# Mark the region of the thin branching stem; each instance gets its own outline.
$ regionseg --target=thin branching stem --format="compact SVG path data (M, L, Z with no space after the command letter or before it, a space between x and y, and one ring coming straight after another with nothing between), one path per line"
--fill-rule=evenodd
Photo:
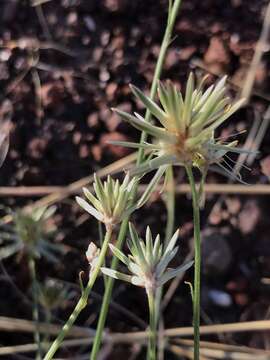
M154 99L157 91L158 82L160 77L167 49L170 44L173 29L178 12L181 4L181 0L175 0L172 7L171 7L168 15L168 19L166 28L160 51L155 70L153 81L151 86L150 97L152 99ZM96 360L98 352L100 347L102 335L107 315L113 287L114 285L114 280L111 277L107 282L104 295L96 332L96 334L90 357L91 360ZM117 243L117 248L121 249L125 239L128 227L129 217L123 221L121 225ZM139 165L143 162L144 156L144 149L140 148L138 152L137 161L137 165ZM115 270L118 265L118 260L114 257L111 265L111 269ZM148 123L151 119L151 114L149 110L147 110L145 115L145 119ZM147 138L147 134L144 132L142 132L140 143L143 143ZM133 199L135 199L137 188L134 189Z
M192 196L193 212L194 238L194 249L195 253L194 270L194 279L193 302L193 316L194 338L194 360L199 360L200 332L200 281L201 259L201 249L200 226L200 215L199 198L195 183L192 169L190 166L186 166L186 170L191 189Z
M35 260L33 256L30 256L28 262L29 269L31 277L32 285L33 306L33 320L35 324L34 339L34 340L37 345L36 360L41 360L42 356L42 351L40 335L39 326L39 319L38 298L38 283L36 273L36 265Z
M58 349L71 328L82 310L86 307L89 295L95 282L100 271L100 269L104 262L105 257L107 252L108 246L112 236L112 228L108 226L102 246L98 261L95 267L91 273L88 283L81 296L77 304L72 313L60 332L55 340L52 344L45 357L44 360L51 360Z

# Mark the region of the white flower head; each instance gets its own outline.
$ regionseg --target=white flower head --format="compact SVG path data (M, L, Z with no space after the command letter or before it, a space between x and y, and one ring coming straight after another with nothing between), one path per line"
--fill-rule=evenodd
M130 253L128 256L124 255L122 251L118 250L115 246L110 245L110 249L116 257L126 265L131 275L106 268L101 268L103 273L114 278L126 281L138 286L143 287L148 291L154 292L159 287L166 283L166 282L184 272L193 265L193 261L189 262L174 269L168 268L168 265L175 256L178 250L178 246L175 246L179 233L177 230L165 248L161 243L159 234L156 237L154 241L151 231L149 227L147 227L145 238L145 240L140 239L133 225L130 222L129 227L131 240L128 243Z

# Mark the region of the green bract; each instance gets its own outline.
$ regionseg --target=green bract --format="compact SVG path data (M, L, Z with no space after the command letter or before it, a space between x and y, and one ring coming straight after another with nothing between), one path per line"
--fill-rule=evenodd
M138 180L134 176L131 180L129 174L126 175L121 185L119 180L115 180L108 176L106 181L102 183L99 177L95 173L93 187L97 196L95 196L87 189L83 188L84 194L88 201L85 200L80 197L76 197L76 201L82 208L107 226L113 226L121 222L125 217L129 216L132 212L145 204L151 195L161 177L167 168L161 166L138 201L132 201L133 190Z
M2 225L0 229L0 244L2 245L0 248L0 259L6 258L20 252L31 257L37 258L44 257L49 261L56 262L58 261L58 257L64 250L64 246L60 244L56 244L49 241L50 234L56 229L47 229L47 221L54 213L56 209L53 205L50 207L42 207L31 211L31 213L28 212L18 211L13 214L13 221L11 225Z
M38 289L38 299L40 304L48 311L52 311L64 305L67 300L69 299L70 295L69 295L67 287L63 286L65 285L59 281L55 279L49 278L51 279L46 279L44 284L39 284Z
M103 273L114 278L127 281L137 286L144 287L148 291L154 292L157 288L161 286L171 279L177 276L192 266L193 261L189 262L174 269L169 269L168 265L175 256L178 250L178 246L174 247L180 231L176 231L166 247L161 244L159 235L153 240L151 231L149 227L147 227L145 241L140 239L133 225L130 222L129 228L131 239L128 243L128 245L131 255L126 256L112 244L109 245L111 250L116 257L125 264L132 275L125 274L108 268L101 268Z
M243 105L246 99L242 99L231 105L230 98L225 96L226 89L225 85L226 81L226 76L204 91L203 89L205 77L196 89L195 87L193 74L191 73L188 79L185 96L185 98L170 81L165 84L160 83L158 89L158 95L161 106L157 104L139 90L136 86L131 86L132 92L145 106L159 122L161 126L157 126L146 122L137 112L134 116L117 109L112 109L126 121L138 129L145 132L154 138L154 142L141 144L128 142L111 142L115 144L130 147L148 149L154 157L136 168L132 174L141 174L168 164L191 166L197 167L203 172L211 163L219 163L227 152L235 152L237 153L246 152L246 150L236 148L237 142L223 143L214 139L214 131L237 110Z
M122 219L130 214L134 209L131 200L132 191L135 184L135 178L131 179L127 173L122 184L119 183L119 180L115 180L108 176L106 181L102 183L99 177L95 173L93 187L96 193L96 197L87 189L83 187L83 192L89 202L79 197L76 197L77 202L82 208L93 216L98 220L104 223L108 226L113 226L122 221Z

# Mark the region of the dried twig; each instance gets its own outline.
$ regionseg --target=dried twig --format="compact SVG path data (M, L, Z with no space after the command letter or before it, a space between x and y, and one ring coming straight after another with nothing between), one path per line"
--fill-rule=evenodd
M201 335L216 334L224 332L231 333L261 331L270 331L270 320L259 320L253 321L211 325L202 325L200 328ZM32 332L34 328L34 322L27 320L4 317L0 317L0 328L2 331L25 332ZM148 331L137 331L139 332L119 333L106 334L104 337L104 342L127 343L135 341L145 341L148 335ZM164 329L164 336L172 338L176 337L189 336L193 336L193 327L181 327L177 328ZM70 333L70 336L77 337L87 337L91 343L91 336L95 332L92 329L75 326ZM40 332L49 331L50 334L57 334L60 327L57 325L50 325L48 329L46 324L40 322Z
M260 126L254 139L253 148L254 150L258 150L260 147L263 140L265 134L268 128L270 120L270 107L269 105L263 116L263 118L261 122L260 121ZM256 153L251 153L248 157L246 162L249 167L254 161L256 156Z
M194 66L199 68L203 70L207 73L211 74L218 77L220 74L218 72L210 71L210 69L205 65L203 61L197 58L191 60L191 64ZM265 100L269 102L270 100L270 96L267 94L263 93L263 92L256 89L252 89L252 94ZM233 89L242 91L241 90L242 88L242 84L241 84L237 81L230 79L228 79L228 83L232 86Z
M249 186L240 184L231 184L222 183L218 184L206 184L204 189L207 194L223 194L250 195L270 195L270 185L266 184L254 184ZM0 197L37 197L47 195L51 195L56 193L60 193L62 194L66 192L66 187L56 186L33 186L25 187L27 186L10 187L0 187ZM188 183L183 183L175 189L176 194L190 194L190 187ZM79 193L81 189L75 189L69 192L67 196ZM138 190L141 194L146 189L146 185L141 184ZM163 186L157 186L157 191L161 191ZM63 200L63 198L58 200L59 201ZM84 186L89 185L88 184L82 185Z
M210 334L243 332L260 331L270 331L270 320L262 320L248 322L201 326L200 331L202 335ZM124 333L104 334L103 341L105 343L130 343L134 344L136 342L145 343L149 334L148 331L140 331L142 332ZM0 317L0 329L3 331L32 332L34 328L34 325L32 321L4 317ZM85 328L77 327L73 327L70 333L70 336L79 337L79 339L66 340L62 344L62 346L70 347L74 346L87 345L91 344L94 338L90 336L94 332ZM25 352L30 352L36 350L36 344L25 344L27 345L9 346L0 348L0 356L14 353ZM193 336L193 327L183 327L164 330L164 336L170 337ZM54 334L58 333L60 327L57 325L51 325L47 328L47 324L40 323L40 332L49 332L50 334ZM212 345L213 348L218 349L218 345ZM255 356L255 349L251 351ZM209 348L211 347L210 343L207 342ZM202 342L202 346L206 345L206 343ZM222 345L223 347L227 346L227 350L229 345ZM47 346L49 344L42 344L43 346ZM264 350L257 350L258 352ZM268 355L268 352L264 352ZM256 353L256 359L258 354Z
M43 31L43 33L48 41L52 41L52 36L49 29L45 16L43 11L42 4L43 3L36 3L35 6L36 13Z
M270 355L270 351L262 349L254 348L246 346L233 345L221 343L206 341L201 341L200 344L201 348L214 349L225 351L234 352L239 352L248 354L259 355ZM179 339L174 339L173 342L183 346L193 346L193 340L187 339L181 339L177 338Z
M28 332L32 333L34 331L35 325L33 321L21 319L7 317L1 316L0 319L0 330L4 331L13 332ZM52 335L57 335L62 327L58 325L52 325L54 324L49 325L46 323L40 323L40 327L39 329L40 333L48 333ZM77 326L74 326L71 331L69 335L73 337L84 337L93 335L94 331L86 328L82 328Z
M266 49L269 42L268 41L270 26L270 2L269 2L265 15L262 29L259 40L257 42L255 51L249 70L247 74L246 80L244 84L242 89L241 96L242 97L246 98L248 102L251 95L254 84L257 68L259 67L261 60L263 54Z

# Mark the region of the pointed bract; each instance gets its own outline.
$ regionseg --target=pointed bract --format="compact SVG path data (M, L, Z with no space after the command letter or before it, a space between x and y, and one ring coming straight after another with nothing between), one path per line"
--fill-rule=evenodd
M206 77L201 82L196 89L195 85L194 76L191 72L188 78L184 100L182 95L170 81L164 84L159 81L158 88L158 95L160 104L158 104L145 95L136 86L131 86L132 92L144 105L159 122L161 126L156 126L147 122L139 115L135 113L135 116L116 109L114 111L118 114L126 121L138 129L145 132L154 138L153 144L139 144L124 142L118 142L119 145L136 148L143 148L152 152L152 158L130 171L134 175L140 175L151 171L165 165L191 166L199 168L203 174L213 163L219 164L222 157L228 152L240 153L241 149L236 148L236 144L226 145L215 141L214 136L214 131L241 107L245 104L245 99L241 99L233 104L231 104L230 98L225 95L226 91L226 84L227 76L222 77L215 85L211 85L203 92L203 87ZM221 145L225 146L222 153L218 151Z
M130 282L135 285L145 287L146 291L155 290L174 277L187 270L194 262L190 262L175 269L168 269L167 267L177 253L178 249L175 245L179 232L178 230L169 242L167 248L164 249L160 241L160 237L158 234L154 241L150 228L147 227L144 241L140 239L134 226L129 222L129 228L131 241L128 241L128 246L131 254L128 257L123 254L123 252L117 249L112 244L110 247L115 256L126 265L131 274L131 275L121 273L105 268L102 269L103 273L114 278Z

